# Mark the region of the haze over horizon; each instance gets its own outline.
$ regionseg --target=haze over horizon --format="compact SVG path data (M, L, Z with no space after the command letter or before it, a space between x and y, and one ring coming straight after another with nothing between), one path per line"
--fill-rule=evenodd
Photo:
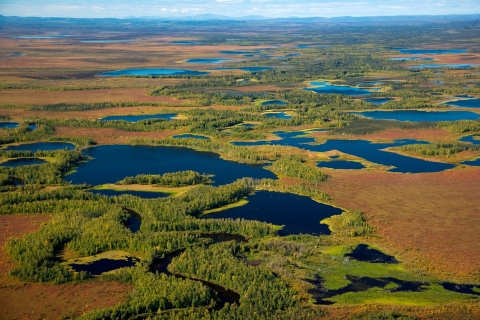
M134 0L81 0L77 1L45 0L2 0L0 4L0 15L26 17L57 17L80 18L114 18L137 17L182 17L208 14L235 17L256 15L268 18L305 17L324 17L328 18L346 16L358 17L379 16L425 15L475 14L480 13L480 2L476 0L406 0L399 2L393 2L389 0L310 0L299 1L291 0L154 0L149 2Z

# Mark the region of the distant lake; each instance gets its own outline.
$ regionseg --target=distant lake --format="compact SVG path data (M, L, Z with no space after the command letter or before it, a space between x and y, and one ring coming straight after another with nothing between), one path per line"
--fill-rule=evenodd
M310 234L314 235L325 234L331 234L328 226L320 223L320 221L333 215L341 214L342 210L329 205L319 203L308 197L287 193L263 191L257 191L255 194L248 197L248 204L216 213L211 215L207 215L208 218L230 218L235 219L239 218L266 222L278 225L285 225L283 229L279 231L279 235L283 236L293 234Z
M434 68L442 68L461 69L466 69L468 68L480 66L480 64L422 64L420 65L410 66L407 68L415 69Z
M59 39L63 38L72 37L69 35L26 35L22 36L15 36L12 38L19 39Z
M35 152L39 150L59 150L66 149L71 150L75 149L75 145L70 143L60 142L39 142L35 143L29 143L18 145L16 145L10 146L2 150L23 150Z
M201 44L201 42L195 41L172 41L174 42L170 42L170 44L183 45L196 45Z
M428 144L428 142L415 140L397 140L392 143L374 143L364 140L328 140L322 144L311 144L316 143L315 139L304 135L304 132L292 132L278 131L273 133L282 139L278 140L247 142L233 142L231 144L245 146L268 145L273 145L292 146L311 151L318 152L325 152L335 150L362 158L371 162L394 167L391 172L413 173L428 172L439 172L456 167L454 165L438 162L432 162L381 150L386 148L411 144Z
M210 138L206 136L199 135L195 135L186 133L187 134L176 135L172 137L175 138L186 138L197 139L206 140L210 140Z
M287 113L281 112L270 112L268 113L264 113L263 115L268 118L274 118L283 119L287 119L287 120L292 118L292 116L285 114Z
M66 176L65 180L75 183L88 183L94 185L113 183L128 176L135 176L139 174L163 174L169 172L192 170L200 173L213 174L214 185L220 185L227 184L244 177L260 178L270 178L275 179L275 175L270 171L263 169L263 165L249 165L221 159L218 154L207 152L201 152L186 148L174 147L131 145L110 145L89 148L84 150L84 154L92 157L93 159L80 164L74 173Z
M297 48L301 49L310 48L329 48L332 46L330 45L323 45L307 44L299 44L298 43Z
M186 63L199 64L217 64L224 63L232 60L230 59L212 58L199 58L197 59L192 59L186 60Z
M6 129L17 128L19 125L19 123L17 122L0 122L0 129Z
M97 39L99 40L83 40L80 42L85 43L132 43L137 41L132 39L128 40L103 40Z
M480 144L480 140L480 136L467 136L462 138L461 137L460 141L465 142L469 142L473 144ZM474 137L479 138L479 139L474 139Z
M17 159L12 159L2 163L0 163L0 166L5 166L14 167L32 165L43 164L48 162L46 161L41 159L35 158L15 158Z
M396 48L392 48L393 50L397 50L401 52L403 54L458 54L465 53L468 51L465 49L410 49Z
M314 87L306 88L304 90L309 90L321 94L341 94L351 96L362 96L371 95L371 91L365 89L344 85L346 86L336 86L331 84L327 82L309 82Z
M395 61L428 61L432 61L436 60L434 58L412 57L393 57L395 58L390 58L390 60Z
M353 161L336 160L334 161L328 161L318 162L317 165L318 167L322 167L336 169L361 169L365 168L365 166L359 162Z
M252 54L255 52L253 51L236 51L226 50L224 51L219 51L220 54L235 55L239 55Z
M209 73L207 72L203 72L190 70L174 69L152 68L147 68L143 69L128 69L105 72L96 75L98 76L107 77L130 76L154 76L175 75L204 75Z
M250 72L259 72L269 70L273 68L271 67L266 66L263 66L259 67L233 67L217 68L209 69L212 70L226 71L231 70L240 70Z
M380 120L395 120L400 121L423 122L421 121L430 122L447 121L470 120L476 120L480 118L480 114L472 112L466 111L430 111L408 110L399 110L391 111L375 110L377 111L353 112L350 113L353 114L363 116L369 118Z
M141 197L139 198L149 199L162 198L170 196L170 194L159 192L136 191L120 191L105 189L101 189L103 190L89 190L87 191L96 194L108 196L119 196L127 194L134 196Z
M101 119L101 121L110 121L121 120L131 122L137 122L142 120L157 119L162 119L171 120L177 116L177 114L154 114L152 115L134 115L112 116L108 116L104 118Z
M271 105L286 105L287 103L287 102L280 100L270 100L268 101L262 102L261 104L262 106Z
M364 100L366 101L364 102L373 103L377 105L380 105L394 100L394 98L369 98Z
M480 98L476 98L478 99L461 100L445 102L445 104L450 105L457 107L464 108L480 108Z

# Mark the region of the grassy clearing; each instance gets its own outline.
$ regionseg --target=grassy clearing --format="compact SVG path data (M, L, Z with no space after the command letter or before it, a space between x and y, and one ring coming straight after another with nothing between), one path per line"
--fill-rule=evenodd
M102 184L104 185L99 185L93 188L95 190L103 190L126 191L135 191L154 192L165 193L169 194L173 196L178 196L183 194L194 186L180 187L172 188L164 187L160 187L153 185L140 185L138 184L130 185Z
M240 207L245 205L248 204L249 201L245 199L242 199L237 202L230 204L217 208L209 210L204 211L203 213L204 215L208 215L216 213L233 208Z

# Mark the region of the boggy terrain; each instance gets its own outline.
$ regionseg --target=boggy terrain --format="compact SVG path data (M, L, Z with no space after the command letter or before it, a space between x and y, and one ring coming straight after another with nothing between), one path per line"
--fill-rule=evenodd
M0 302L2 319L120 319L478 319L480 315L479 206L480 110L475 104L480 95L480 46L472 18L459 16L457 20L416 20L411 25L383 21L331 23L327 27L320 21L214 21L207 23L136 20L74 20L0 17L3 32L0 36L0 206ZM369 119L370 111L396 111L409 117L390 120ZM458 100L471 101L465 109L445 102ZM450 67L411 68L425 63ZM127 75L116 76L122 70L129 70Z

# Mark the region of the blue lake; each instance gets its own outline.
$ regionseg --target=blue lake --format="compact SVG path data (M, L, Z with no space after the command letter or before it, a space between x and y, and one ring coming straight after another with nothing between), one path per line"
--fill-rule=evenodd
M220 54L235 55L239 55L252 54L255 52L253 51L235 51L227 50L225 51L219 51Z
M475 97L474 96L470 96L470 95L465 94L463 95L456 95L453 97L458 98L466 98L470 99Z
M170 44L183 45L196 45L201 44L201 42L195 41L172 41L174 42L170 42Z
M259 191L247 198L249 202L243 206L230 209L206 216L209 218L231 218L235 219L239 218L251 220L256 220L271 223L277 225L284 225L283 229L279 231L279 235L283 236L293 234L310 234L315 235L331 233L327 225L320 224L320 221L333 215L341 214L342 210L338 208L317 202L308 197L287 193L263 191Z
M325 152L335 150L362 158L371 162L388 166L395 166L389 171L405 173L438 172L453 168L455 165L437 162L432 162L401 155L395 153L381 150L386 148L411 144L428 144L428 142L415 140L398 140L391 143L374 143L364 140L329 140L322 144L314 145L309 143L316 143L315 139L310 137L305 136L302 132L290 132L278 131L280 132L272 132L282 140L247 142L232 142L232 144L244 146L267 145L277 145L292 146L316 152Z
M465 49L410 49L396 48L392 48L393 50L397 50L401 52L403 54L458 54L465 53L468 51Z
M146 68L142 69L128 69L112 71L97 74L97 76L108 77L131 76L155 76L176 75L204 75L209 73L207 72L203 72L190 70L174 69L152 68Z
M271 101L266 101L261 103L261 105L265 106L268 105L286 105L287 103L287 102L280 100L269 100Z
M15 167L21 166L34 165L47 163L48 162L37 158L15 158L17 159L12 159L7 161L0 164L0 166L4 166Z
M2 150L23 150L35 152L39 150L59 150L66 149L71 150L75 149L75 145L70 143L60 142L39 142L35 143L29 143L18 145L10 146Z
M163 119L170 120L174 119L177 115L177 114L156 114L152 115L135 115L113 116L108 116L104 118L101 119L101 121L117 121L121 120L129 122L137 122L142 120L157 119Z
M480 64L422 64L420 65L410 66L407 68L415 69L434 68L441 68L460 69L466 69L468 68L480 66Z
M10 55L11 56L15 57L19 57L23 56L23 54L19 52L17 52Z
M465 142L469 142L473 144L480 144L480 136L465 136L467 137L462 137L460 140L460 141ZM474 139L475 137L479 139Z
M267 113L263 114L265 117L270 118L286 119L287 120L292 118L292 116L288 115L283 112L270 112L272 113Z
M69 35L56 35L58 36L50 35L27 35L23 36L15 36L12 38L19 39L58 39L70 37Z
M479 159L469 161L465 161L460 164L462 164L474 166L480 166L480 158L477 158Z
M371 91L364 89L355 87L347 86L334 86L329 83L325 82L310 82L310 85L315 86L311 88L305 88L305 90L309 90L321 94L341 94L351 96L362 96L371 95Z
M251 165L238 163L221 159L218 154L207 152L200 152L185 148L149 146L110 145L85 149L83 153L94 158L93 159L80 164L75 172L66 176L65 180L80 184L85 183L96 185L115 182L129 176L135 176L139 174L163 174L169 172L192 170L200 173L213 174L214 185L221 185L230 183L242 177L263 178L275 178L274 174L267 170L263 169L263 165Z
M432 58L414 57L393 57L395 58L390 58L390 60L395 61L433 61L436 59Z
M209 69L212 70L226 71L231 70L240 70L250 72L259 72L269 70L273 68L271 67L264 66L260 66L258 67L234 67L218 68Z
M165 193L158 192L136 191L120 191L104 189L102 190L87 190L90 192L94 194L96 194L108 196L119 196L127 194L129 195L136 196L141 198L148 199L162 198L170 196L169 194Z
M132 43L136 41L131 39L129 40L83 40L80 42L85 43Z
M200 58L196 59L192 59L186 60L186 63L199 64L218 64L227 62L231 60L231 59L212 58Z
M369 118L380 120L395 120L400 121L423 122L455 121L462 120L475 120L480 118L480 114L472 112L466 111L430 111L408 110L385 111L381 110L375 110L377 111L353 112L350 113L353 114L363 116Z
M377 105L380 105L394 100L394 98L369 98L364 100L366 101L364 102L373 103Z
M445 103L445 104L450 105L457 107L464 108L480 108L480 98L476 98L478 99L461 100L455 101L450 101Z
M239 124L247 128L250 128L251 129L259 125L256 124L242 123L243 124Z
M328 161L318 162L317 165L318 167L323 168L321 167L336 169L361 169L365 168L365 166L359 162L353 161L335 160L337 161Z
M195 135L186 133L187 134L176 135L172 137L175 138L188 138L197 139L206 140L210 140L210 138L206 136L199 135Z
M329 48L332 46L330 45L322 45L306 44L299 44L298 43L297 48L301 49L312 48Z
M0 129L6 129L17 128L19 125L19 123L17 122L0 122Z

